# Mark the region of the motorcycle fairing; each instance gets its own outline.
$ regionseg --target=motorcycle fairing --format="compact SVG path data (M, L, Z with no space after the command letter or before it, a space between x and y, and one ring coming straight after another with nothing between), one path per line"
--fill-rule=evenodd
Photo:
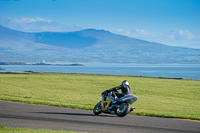
M120 97L121 101L126 101L130 104L135 103L133 102L137 101L138 97L131 94L127 94L129 95L125 95L125 96L121 98Z
M104 95L103 97L102 95L101 106L102 111L107 111L107 109L111 102L111 100L108 96Z

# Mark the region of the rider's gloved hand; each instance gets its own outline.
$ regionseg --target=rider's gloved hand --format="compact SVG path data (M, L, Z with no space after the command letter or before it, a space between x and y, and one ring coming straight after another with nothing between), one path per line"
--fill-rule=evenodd
M105 94L110 92L110 90L106 90L101 94Z
M112 91L117 91L116 88L111 88L113 89L109 89Z
M106 90L107 93L110 93L112 91L110 90Z

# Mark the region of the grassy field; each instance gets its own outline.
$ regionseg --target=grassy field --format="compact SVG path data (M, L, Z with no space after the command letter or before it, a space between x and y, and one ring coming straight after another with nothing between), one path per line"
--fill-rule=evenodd
M39 129L35 129L21 128L16 128L4 126L0 126L0 133L81 133L79 132L67 131L57 130L53 130Z
M200 120L200 81L196 80L188 80L166 79L150 78L140 77L118 76L99 75L79 74L69 74L47 73L40 74L0 74L0 100L13 101L26 103L48 105L53 106L73 108L82 109L92 110L95 105L101 98L101 94L104 90L120 85L123 80L128 80L130 84L133 89L133 93L140 99L132 105L137 109L131 114L152 116L167 117L184 118L189 119Z

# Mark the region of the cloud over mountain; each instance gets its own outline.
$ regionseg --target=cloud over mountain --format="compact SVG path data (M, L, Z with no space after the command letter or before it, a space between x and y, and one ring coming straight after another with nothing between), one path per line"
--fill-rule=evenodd
M149 41L154 42L171 45L172 46L180 46L192 48L196 48L200 49L200 33L193 33L193 32L186 29L173 29L168 31L162 32L150 31L146 29L134 27L130 29L117 28L119 29L108 29L108 30L113 32L114 33L127 36L132 38L136 38ZM62 25L48 18L38 17L40 16L32 17L28 17L22 16L20 17L12 17L14 18L8 17L1 17L0 20L0 25L3 25L10 28L21 31L30 32L43 32L47 31L58 32L65 32L82 30L83 28L79 26L73 25L69 26L65 25Z
M116 30L113 30L114 33L127 36L132 38L136 38L144 40L148 40L148 41L160 43L169 45L174 46L180 46L192 48L196 48L200 49L200 33L194 33L188 30L179 29L167 31L164 33L159 32L159 33L147 31L147 30L137 28L133 29L127 30L120 28Z
M195 49L179 47L175 47L157 43L142 40L116 34L104 30L88 29L78 31L70 32L42 32L34 33L17 31L0 26L0 61L24 61L28 62L39 61L44 60L52 62L56 61L79 62L85 62L92 63L96 62L103 63L127 63L152 64L169 63L200 64L200 49Z
M27 17L21 16L23 17L13 17L15 18L1 17L0 20L0 25L5 25L3 26L8 27L16 30L28 32L42 32L46 31L61 32L81 30L82 28L75 25L71 26L61 25L51 20L51 19L39 17L38 16L34 17Z
M48 24L52 22L50 21L52 20L43 18L37 17L32 18L26 17L18 17L20 18L15 18L11 19L11 23L19 23L23 24L27 23L31 23L44 22L48 23Z

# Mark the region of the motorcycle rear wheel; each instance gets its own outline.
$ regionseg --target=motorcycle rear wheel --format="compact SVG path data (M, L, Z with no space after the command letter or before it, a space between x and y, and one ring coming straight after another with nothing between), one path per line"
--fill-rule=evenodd
M129 113L130 109L130 104L126 102L122 102L124 103L121 103L119 108L117 108L116 113L117 116L119 117L123 117L127 115Z
M97 103L93 110L93 113L96 115L100 115L98 114L102 113L101 106L101 101L98 103Z

